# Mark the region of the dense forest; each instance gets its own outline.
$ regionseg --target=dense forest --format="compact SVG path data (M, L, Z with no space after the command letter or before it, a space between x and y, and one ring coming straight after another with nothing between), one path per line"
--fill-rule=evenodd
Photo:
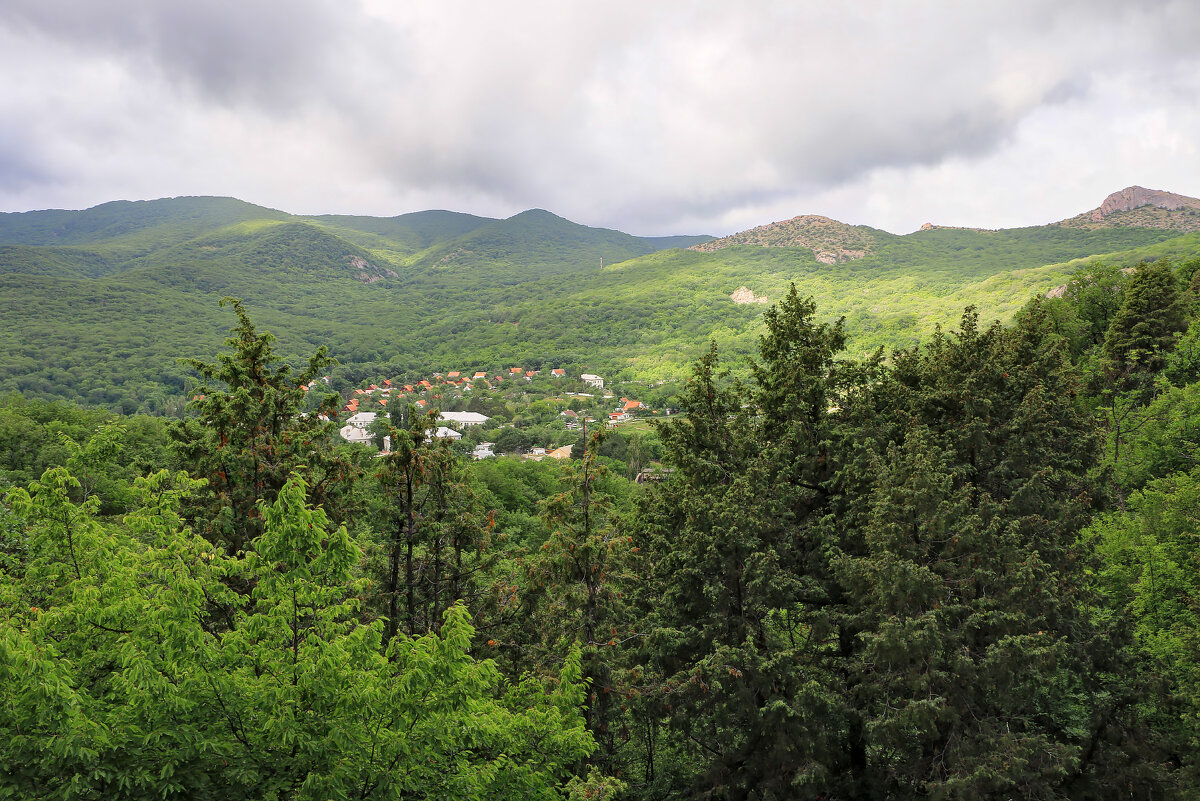
M975 308L917 345L859 356L846 351L853 321L826 322L794 285L765 311L754 356L730 355L716 342L695 362L672 417L655 424L659 468L641 485L596 429L563 466L508 459L470 462L434 434L437 410L388 409L389 453L342 442L330 420L341 398L311 399L301 388L330 369L327 351L291 361L235 301L236 324L219 355L190 363L200 382L182 418L126 416L12 394L0 411L0 729L0 797L59 799L589 798L594 799L1187 799L1200 781L1200 605L1196 508L1200 492L1200 259L1078 265L1056 298L1034 297L1006 324L983 324Z

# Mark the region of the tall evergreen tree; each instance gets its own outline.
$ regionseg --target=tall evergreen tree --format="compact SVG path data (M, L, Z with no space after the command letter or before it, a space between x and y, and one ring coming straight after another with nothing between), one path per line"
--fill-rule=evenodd
M664 679L662 703L678 737L705 767L691 777L695 791L717 798L1100 798L1117 777L1137 798L1157 787L1129 735L1138 731L1131 695L1112 679L1124 664L1121 647L1091 619L1096 600L1087 591L1090 557L1077 538L1091 507L1088 474L1098 447L1094 424L1078 401L1063 341L1036 304L1017 327L979 329L973 312L965 316L961 331L893 357L893 367L837 361L841 327L814 324L812 306L792 293L767 318L751 389L719 389L713 353L701 361L684 404L689 417L664 428L663 437L678 472L649 501L643 518L655 539L653 592L659 598L654 663Z
M204 378L189 406L195 414L170 428L170 437L192 476L208 481L189 516L197 531L234 553L250 545L263 531L258 501L273 501L292 472L298 472L308 484L311 499L340 521L339 506L348 500L352 465L334 455L335 418L338 397L328 396L316 411L305 413L305 387L334 362L321 347L298 374L275 353L271 333L257 331L239 300L225 297L220 304L232 306L239 321L225 342L230 351L219 354L215 364L193 359L184 360Z
M1145 376L1161 369L1166 355L1173 347L1175 334L1187 328L1184 303L1170 263L1164 259L1154 263L1141 265L1124 291L1121 306L1113 318L1105 337L1104 349L1115 373L1123 383L1138 380L1138 386L1145 386Z

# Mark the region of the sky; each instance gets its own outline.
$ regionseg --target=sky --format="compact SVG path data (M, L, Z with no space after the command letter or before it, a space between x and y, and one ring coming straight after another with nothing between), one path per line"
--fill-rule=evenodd
M375 0L3 0L0 17L0 211L87 207L112 200L198 195L229 196L299 214L337 213L388 216L437 207L499 218L540 207L578 222L642 235L721 234L812 213L905 234L925 223L993 228L1049 223L1094 208L1110 193L1133 184L1200 197L1200 4L1190 0L1005 0L989 3L948 0L809 0L732 2Z

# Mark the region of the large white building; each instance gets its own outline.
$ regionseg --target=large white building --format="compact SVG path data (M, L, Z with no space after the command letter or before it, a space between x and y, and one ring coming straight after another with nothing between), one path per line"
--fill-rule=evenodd
M604 386L604 380L599 376L592 374L581 374L580 378L586 383L591 386L602 389Z
M442 412L437 422L443 422L454 423L462 426L477 425L481 425L490 419L488 416L474 412Z

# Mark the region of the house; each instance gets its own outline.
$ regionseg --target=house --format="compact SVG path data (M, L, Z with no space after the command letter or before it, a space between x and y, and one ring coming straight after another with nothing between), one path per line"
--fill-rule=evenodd
M376 420L377 416L374 412L358 412L350 417L347 421L347 425L360 429L365 429Z
M524 372L521 367L512 367L509 369L510 375L520 375Z
M447 378L456 380L460 378L461 374L460 371L451 371L447 373Z
M573 447L574 446L567 445L549 451L546 455L551 458L562 460L571 458Z
M440 423L448 422L462 426L477 425L481 425L492 418L476 412L442 412L438 421Z
M434 438L439 439L448 439L454 441L461 439L463 435L459 432L444 426L439 426L434 434Z
M474 373L472 380L485 379L486 381L487 375L485 371L479 371Z
M593 387L602 389L604 386L604 380L599 376L592 374L581 374L580 378L589 385Z
M351 443L368 444L371 442L372 436L365 428L361 428L354 425L348 424L340 429L339 433L341 437Z
M488 442L480 442L473 450L472 455L474 459L479 460L486 458L496 456L492 450L494 443Z
M565 377L566 374L564 369L560 368L556 368L551 370L551 374L553 378Z

